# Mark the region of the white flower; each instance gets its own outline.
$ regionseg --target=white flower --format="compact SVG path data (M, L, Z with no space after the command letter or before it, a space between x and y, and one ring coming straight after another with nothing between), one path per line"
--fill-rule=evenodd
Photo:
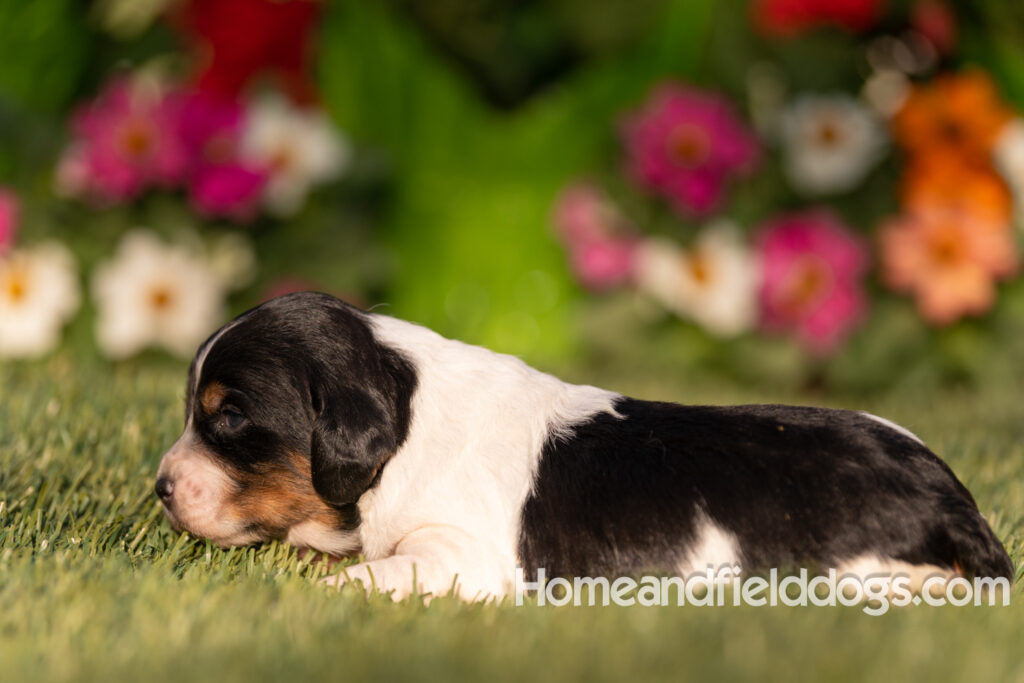
M224 311L224 292L221 280L202 256L185 247L163 244L153 233L137 229L124 237L113 260L98 266L93 279L93 296L98 308L97 340L103 352L114 358L128 357L150 346L162 347L182 357L192 356L199 344L222 322Z
M659 238L647 240L639 248L636 258L637 286L680 317L690 318L717 336L735 336L751 328L756 320L756 288L759 280L756 260L734 226L726 222L719 222L706 228L690 251L686 251L670 240Z
M794 188L805 194L816 195L845 192L856 186L882 157L886 144L883 128L874 114L866 107L853 98L845 95L805 96L794 102L781 114L780 121L785 173Z
M10 357L38 357L54 349L59 344L62 327L77 311L80 301L80 288L74 259L67 248L57 242L46 242L31 248L13 250L0 258L0 355Z
M995 163L1013 194L1018 223L1024 226L1024 119L1017 118L1006 124L997 139L993 151Z
M269 178L263 195L268 209L281 216L293 215L300 208L312 186L331 180L342 172L349 161L350 153L348 144L323 113L295 108L279 97L268 97L258 101L249 111L243 142L243 154L250 161L268 170Z

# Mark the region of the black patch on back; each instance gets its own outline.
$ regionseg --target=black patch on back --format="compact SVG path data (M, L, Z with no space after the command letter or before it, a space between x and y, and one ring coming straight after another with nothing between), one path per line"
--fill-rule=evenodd
M917 441L854 411L770 405L724 407L686 406L622 398L615 406L622 419L603 412L577 427L570 438L549 440L543 449L533 489L524 506L519 550L521 565L529 578L542 566L549 576L635 575L647 572L674 572L692 546L703 521L709 520L736 538L743 570L801 566L824 567L867 553L917 563L928 563L983 575L1003 575L1013 571L1005 552L986 524L968 492L943 462Z

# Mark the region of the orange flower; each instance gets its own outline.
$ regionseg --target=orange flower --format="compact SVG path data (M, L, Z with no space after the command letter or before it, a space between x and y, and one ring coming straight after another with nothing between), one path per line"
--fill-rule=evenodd
M893 132L898 143L913 154L938 151L947 152L986 163L995 140L1012 113L1002 102L991 79L979 69L940 76L931 84L914 88L903 106L893 119Z
M952 323L963 316L981 314L990 309L996 299L995 280L1009 278L1017 272L1019 261L1012 230L997 229L983 216L976 216L948 210L922 210L899 217L882 226L880 233L883 279L892 289L914 293L919 312L929 322L940 325Z
M952 154L940 152L927 152L914 158L908 166L903 179L901 190L902 205L910 212L923 211L946 211L974 216L995 227L1009 227L1012 215L1012 197L1004 181L988 163L984 165L969 163Z

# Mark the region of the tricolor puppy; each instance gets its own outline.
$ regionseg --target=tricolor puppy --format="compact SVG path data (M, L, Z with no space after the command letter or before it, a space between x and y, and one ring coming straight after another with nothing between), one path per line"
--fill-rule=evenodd
M795 566L933 570L1012 579L1012 564L969 493L946 465L909 431L867 413L768 405L729 407L688 406L637 400L594 387L570 385L510 357L447 339L414 324L358 310L324 294L302 293L280 297L247 312L218 331L199 349L188 376L185 431L161 460L156 487L172 525L227 547L275 539L337 556L361 552L366 559L335 581L358 579L401 596L416 588L423 593L445 594L453 587L466 599L508 594L518 565L530 578L542 567L548 577L633 575L653 571L685 574L730 562L749 570Z

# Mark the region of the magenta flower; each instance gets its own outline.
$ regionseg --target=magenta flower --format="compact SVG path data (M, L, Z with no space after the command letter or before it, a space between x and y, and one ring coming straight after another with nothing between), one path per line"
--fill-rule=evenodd
M763 327L769 331L793 330L806 347L817 353L826 353L835 349L866 313L867 305L862 283L868 266L868 249L863 239L854 234L833 215L823 211L810 211L775 218L761 227L758 239L762 283L759 294Z
M716 208L721 201L726 183L733 178L747 175L756 165L760 153L756 139L744 123L736 115L728 101L719 95L677 84L667 84L656 91L640 110L627 118L623 126L623 136L627 158L627 170L636 183L666 198L681 212L688 215L704 215Z
M588 183L578 183L564 190L556 201L554 219L558 234L567 246L570 265L576 277L585 287L595 290L604 290L625 284L632 276L633 262L637 241L633 230L600 189Z
M190 168L189 192L192 203L204 216L225 216L237 219L247 219L253 215L267 179L265 172L241 161L239 150L244 122L244 113L240 104L234 100L220 98L198 92L187 95L183 101L180 125L180 137L189 154Z
M0 254L10 248L14 241L17 230L20 211L20 204L14 192L4 187L0 187Z
M191 202L199 213L209 217L222 216L243 220L251 218L256 208L256 204L267 177L262 173L247 168L241 164L230 163L203 167L198 169L190 187Z
M73 117L72 128L76 138L69 150L79 168L79 176L85 178L85 185L81 189L104 201L122 201L133 197L150 185L170 186L179 183L187 169L188 155L178 135L180 108L178 98L154 85L121 78L111 81L96 99L80 108Z

